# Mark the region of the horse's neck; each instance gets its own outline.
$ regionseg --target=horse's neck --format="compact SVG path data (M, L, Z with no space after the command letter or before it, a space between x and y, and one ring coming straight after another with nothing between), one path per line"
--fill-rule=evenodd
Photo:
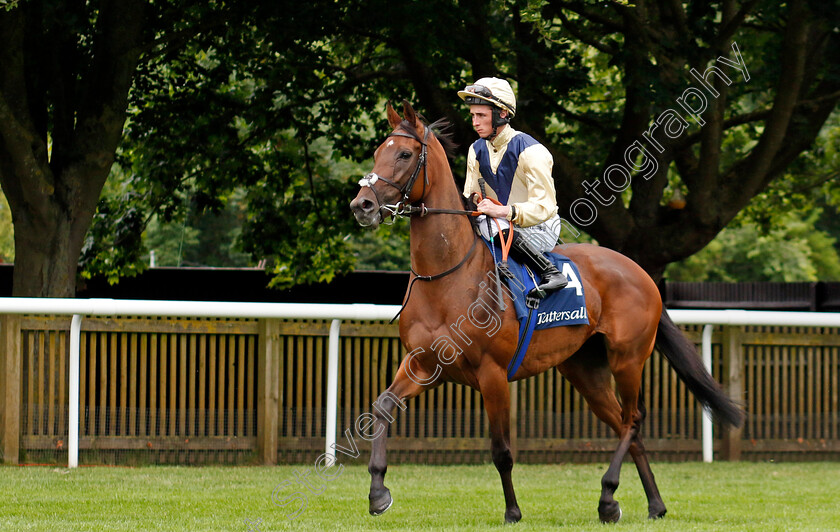
M453 214L431 214L424 217L415 217L411 219L410 232L410 242L412 266L419 275L433 275L454 267L471 248L474 238L472 227L465 215ZM423 202L428 208L463 209L459 193L447 165L446 171L435 180Z

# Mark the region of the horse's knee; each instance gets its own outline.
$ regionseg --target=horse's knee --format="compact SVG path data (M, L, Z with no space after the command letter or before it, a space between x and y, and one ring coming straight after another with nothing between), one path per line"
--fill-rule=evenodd
M511 450L506 446L494 446L492 452L493 461L496 467L499 472L508 472L512 470L513 466L513 460Z

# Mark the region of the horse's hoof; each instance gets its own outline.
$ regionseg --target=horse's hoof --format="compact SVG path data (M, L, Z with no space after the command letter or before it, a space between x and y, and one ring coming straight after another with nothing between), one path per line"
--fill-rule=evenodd
M519 508L514 508L514 509L506 511L505 516L505 524L512 524L516 523L520 521L522 517L521 512Z
M623 515L619 505L616 501L612 502L607 504L599 504L599 518L602 523L615 523L619 521Z
M370 514L374 516L380 515L387 511L392 506L393 502L390 492L386 487L376 493L372 492L369 496L370 503L369 510Z
M657 505L659 506L649 508L649 519L658 519L664 517L667 511L664 505Z

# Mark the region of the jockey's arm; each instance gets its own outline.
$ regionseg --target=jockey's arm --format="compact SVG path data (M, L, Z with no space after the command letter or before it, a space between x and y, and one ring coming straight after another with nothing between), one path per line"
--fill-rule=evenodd
M480 194L480 188L478 180L481 176L474 149L471 147L468 155L466 176L464 190L464 196L470 198L475 194ZM485 198L477 204L477 210L495 218L508 218L511 211L510 207L503 205L499 205ZM487 192L488 197L496 199L496 194L488 184L485 188Z
M553 159L547 149L538 143L526 149L520 154L519 161L510 197L509 204L515 206L515 214L514 223L522 227L529 227L543 222L554 216L558 210L554 182L551 174L553 166Z
M472 145L469 150L466 168L466 173L463 194L466 198L471 198L472 195L480 192L480 188L478 182L478 178L481 177L478 163L475 152Z

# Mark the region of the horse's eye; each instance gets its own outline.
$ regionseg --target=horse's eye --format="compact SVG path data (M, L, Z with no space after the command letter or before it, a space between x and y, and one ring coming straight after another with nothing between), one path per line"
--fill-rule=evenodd
M399 154L399 159L408 159L411 157L412 153L407 151L404 151Z

